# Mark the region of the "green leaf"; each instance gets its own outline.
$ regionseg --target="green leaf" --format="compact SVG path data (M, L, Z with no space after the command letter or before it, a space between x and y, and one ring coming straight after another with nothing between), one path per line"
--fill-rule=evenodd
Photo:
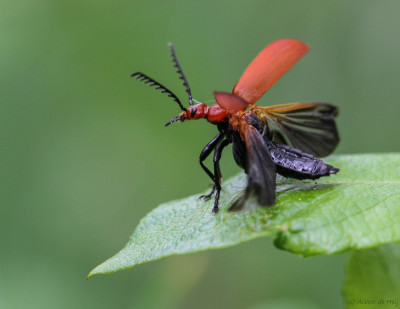
M270 236L275 238L275 245L280 248L306 256L324 254L331 254L353 249L368 248L391 242L400 241L400 154L372 154L368 155L345 155L328 158L327 162L341 169L338 174L322 178L317 181L302 181L277 177L277 203L271 208L264 207L245 212L226 212L229 207L242 193L246 185L246 174L240 174L224 183L220 203L220 212L214 215L211 211L214 200L198 201L198 195L160 205L142 219L126 246L113 257L96 267L89 275L113 272L170 255L191 253L230 246L262 236Z
M346 276L343 293L346 308L353 309L396 308L400 306L400 244L390 244L376 248L351 252L347 266Z

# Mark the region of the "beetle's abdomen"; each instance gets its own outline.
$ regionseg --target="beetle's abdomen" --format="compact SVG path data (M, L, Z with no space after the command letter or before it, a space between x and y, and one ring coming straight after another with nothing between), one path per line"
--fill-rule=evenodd
M278 144L270 141L266 141L270 153L276 165L278 173L286 177L290 177L298 179L316 179L323 176L327 176L331 174L335 174L340 170L330 165L325 163L320 159L284 144Z

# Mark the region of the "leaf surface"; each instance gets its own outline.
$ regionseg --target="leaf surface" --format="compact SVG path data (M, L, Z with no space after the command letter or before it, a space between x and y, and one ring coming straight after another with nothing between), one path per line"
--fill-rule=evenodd
M400 154L367 154L363 155L350 155L332 156L325 161L342 170L337 174L322 178L316 181L302 181L277 177L277 203L271 208L262 207L246 212L226 212L230 205L243 193L247 179L243 173L225 182L221 193L220 210L217 214L212 213L213 199L207 201L197 200L200 194L160 205L154 209L142 219L126 245L119 253L93 269L89 275L113 272L175 254L183 254L231 246L262 236L270 236L274 238L276 247L306 256L337 253L353 249L371 248L387 243L400 241Z

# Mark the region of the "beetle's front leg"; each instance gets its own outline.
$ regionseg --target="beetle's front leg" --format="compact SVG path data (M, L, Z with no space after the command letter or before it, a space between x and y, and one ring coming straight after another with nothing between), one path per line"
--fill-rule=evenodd
M204 199L206 201L210 199L214 194L216 187L215 182L212 186L212 188L209 194L207 194L199 196L199 199Z
M210 193L206 195L202 195L198 198L201 199L207 200L212 197L215 191L216 187L216 183L214 174L204 165L203 161L207 160L206 159L210 154L216 147L220 141L224 136L224 132L219 132L203 149L200 155L199 161L201 166L206 173L211 179L213 181L213 185L212 189Z
M219 201L221 188L222 174L221 174L219 162L221 158L222 152L225 147L230 144L231 140L226 139L222 142L221 142L215 150L214 157L213 162L214 160L214 170L215 184L213 188L215 190L216 188L216 193L215 197L214 206L212 210L214 213L218 212L219 208Z

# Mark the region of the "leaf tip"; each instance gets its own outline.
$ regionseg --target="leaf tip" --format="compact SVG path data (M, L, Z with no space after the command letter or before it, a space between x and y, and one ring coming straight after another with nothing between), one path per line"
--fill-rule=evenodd
M94 275L100 274L104 274L104 272L100 271L102 270L98 268L103 264L101 264L97 266L90 271L86 278L86 280L88 280Z
M89 280L95 273L94 274L93 270L87 275L86 280Z

